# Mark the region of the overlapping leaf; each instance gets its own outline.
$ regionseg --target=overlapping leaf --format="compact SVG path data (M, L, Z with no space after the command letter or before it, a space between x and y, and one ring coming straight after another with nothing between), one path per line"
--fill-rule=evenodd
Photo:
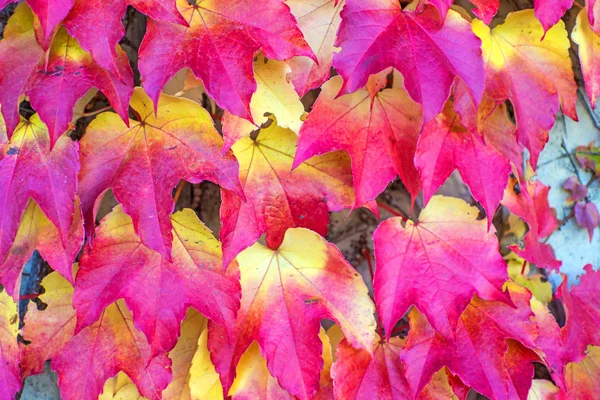
M133 84L133 74L123 51L117 47L117 64L121 78L104 69L94 62L89 54L82 50L76 40L69 36L63 27L55 34L47 55L35 40L33 25L34 16L26 5L20 5L9 21L5 38L0 43L0 56L3 61L0 65L0 72L3 76L0 82L2 112L6 120L9 135L13 132L18 120L18 105L20 96L24 93L29 97L31 104L39 114L42 121L47 125L50 136L51 147L67 129L72 119L75 102L85 94L90 88L95 87L104 93L113 107L124 120L127 116L129 99L131 96Z
M585 10L581 10L577 17L576 24L571 34L571 38L578 46L578 53L587 93L589 99L592 107L595 107L598 97L600 97L600 35L592 30L589 21L586 17Z
M556 259L552 248L540 240L550 235L556 229L558 224L555 215L554 210L550 208L548 201L548 195L550 188L539 181L531 182L527 180L519 182L515 179L511 179L505 191L502 204L528 224L529 228L524 240L524 249L517 246L511 246L511 250L526 260L542 268L557 269L563 264Z
M290 129L298 134L302 122L301 118L304 113L304 107L292 85L287 79L287 75L290 71L289 67L285 62L266 59L260 55L254 63L254 75L257 82L257 88L252 97L250 106L253 122L234 115L226 111L223 117L223 130L224 144L223 151L228 151L236 141L256 130L263 124L268 121L268 113L276 117L279 126Z
M561 20L545 33L544 40L539 40L544 34L542 26L535 17L531 9L510 13L504 23L491 30L479 20L473 20L473 31L482 41L483 56L486 68L485 100L499 104L509 99L514 108L517 125L517 137L520 144L528 148L531 154L531 164L535 169L539 154L548 140L548 132L553 125L558 108L562 105L564 113L576 121L577 117L575 107L577 86L574 81L568 51L570 44L564 24ZM485 119L486 115L480 111L480 118Z
M576 400L574 399L590 400L595 399L600 391L600 348L596 346L590 346L585 358L579 362L574 362L567 365L567 387L566 393L560 392L558 398L561 400Z
M9 141L5 135L0 162L0 207L3 211L0 216L0 276L9 293L18 296L17 284L23 264L27 261L32 252L37 248L45 259L68 280L72 281L71 265L82 243L82 228L81 213L75 199L79 166L78 143L63 135L51 150L51 139L45 126L36 113L28 120L22 119ZM31 197L35 203L30 202Z
M497 399L526 399L533 376L533 361L538 360L538 356L531 350L536 347L534 342L539 328L531 321L532 312L529 305L530 292L511 283L509 291L514 307L501 302L485 301L476 296L460 317L457 326L455 342L450 343L434 330L424 317L413 309L409 318L411 327L406 345L400 356L406 367L406 377L412 389L418 393L435 373L444 365L464 383L483 395Z
M573 5L573 0L534 0L534 13L536 17L541 23L545 33L560 20L565 13Z
M179 332L180 321L184 318L187 307L192 306L214 321L227 327L228 332L232 329L239 302L240 293L237 268L234 263L225 271L223 267L220 244L197 218L192 210L187 209L172 215L174 241L171 260L143 245L135 234L132 221L118 205L101 223L93 247L88 247L81 259L81 267L76 280L73 304L78 313L77 332L97 321L108 306L118 299L123 298L133 313L136 325L146 336L151 347L153 356L171 350L175 345Z
M238 165L231 153L221 155L222 140L217 132L209 115L202 107L192 101L162 95L158 114L154 115L152 104L141 88L137 88L132 98L131 107L140 115L140 121L131 120L129 129L114 113L102 113L90 124L84 137L81 141L81 170L79 176L79 191L88 235L93 232L95 215L94 207L102 193L110 187L126 213L132 217L135 229L145 245L159 252L167 259L171 258L172 229L170 214L175 210L171 192L181 178L193 183L209 180L240 194L238 175Z
M149 21L146 35L139 51L140 61L139 66L145 88L157 107L160 90L176 72L188 66L198 78L202 79L208 94L223 108L235 115L251 120L252 116L249 105L252 94L256 89L252 68L254 54L261 48L266 57L270 59L284 60L296 55L314 57L313 52L305 41L288 7L279 0L266 0L261 2L259 8L252 0L209 0L192 6L185 0L178 0L177 6L181 14L189 24L189 27L161 21Z
M349 154L352 161L353 184L355 189L355 208L374 199L396 175L400 177L414 200L420 189L418 173L413 162L414 154L421 123L421 108L401 89L386 89L382 91L373 90L375 82L371 81L367 88L338 98L335 97L342 85L342 78L334 77L322 86L322 91L300 131L298 147L294 161L294 168L313 156L342 149ZM373 99L370 90L376 93Z
M321 355L321 343L318 337L321 319L326 318L336 321L341 327L349 343L356 348L364 348L370 351L374 337L373 304L367 293L367 288L358 274L344 259L338 249L313 232L300 228L288 229L280 247L275 252L258 243L241 253L237 258L240 267L242 291L241 306L236 319L233 339L230 343L222 328L212 324L209 339L211 357L227 392L235 375L235 367L245 351L255 339L266 359L269 371L289 393L302 399L310 399L317 393L323 361Z
M493 140L485 142L478 135L471 132L461 124L461 118L453 110L452 103L448 103L443 112L434 119L424 125L420 135L415 156L415 165L419 169L423 188L423 196L425 205L437 190L442 185L455 169L459 171L464 182L468 185L475 200L480 202L486 212L489 224L501 199L508 180L508 176L511 170L510 162L492 146ZM486 136L492 138L507 135L514 135L510 122L506 117L499 125L493 123L505 114L504 110L499 109L494 112L500 115L488 118L492 122L483 128Z
M22 385L20 369L19 365L21 358L19 347L17 343L17 336L19 328L19 320L18 316L17 305L5 290L0 290L0 398L13 399L17 393L21 390Z
M238 195L226 190L222 191L221 219L222 223L220 234L224 250L224 264L227 265L239 252L253 244L265 231L267 245L273 249L277 249L283 240L286 229L293 227L302 227L310 229L324 236L328 233L329 211L339 211L353 206L354 202L350 164L348 157L342 152L331 153L309 159L292 171L292 163L296 147L297 137L292 131L279 127L273 119L269 127L261 129L255 140L247 137L234 144L233 151L240 164L240 178L246 198L244 203Z
M292 71L289 75L290 79L299 95L303 96L310 90L321 86L329 77L335 48L334 44L338 28L341 21L340 13L344 6L344 0L321 0L308 2L300 0L288 0L286 3L295 17L306 41L310 46L317 58L318 63L308 57L295 57L288 61Z
M348 0L341 14L342 20L335 44L343 49L334 56L333 65L344 79L342 93L354 92L366 84L370 74L377 73L389 67L395 67L403 74L405 88L414 100L423 105L423 117L425 122L434 118L441 110L450 93L450 88L456 76L466 83L470 93L477 103L481 100L484 86L484 72L479 41L472 32L467 21L454 11L450 10L440 30L438 12L432 7L427 7L421 12L402 11L399 3L385 0L364 1L356 0Z
M42 370L44 358L52 358L52 368L58 373L62 399L95 400L103 390L106 380L123 371L130 377L145 397L159 400L163 388L167 386L171 376L169 369L170 363L165 353L151 358L151 349L143 334L135 328L129 311L122 300L112 304L103 311L97 322L73 336L75 325L75 312L70 305L74 289L61 277L53 272L41 282L46 291L40 298L48 305L44 312L31 307L26 315L24 337L32 343L23 349L27 367L33 373Z
M434 196L420 215L418 222L407 221L404 227L400 216L382 222L373 235L377 265L374 283L375 299L382 318L384 328L388 338L396 322L414 305L423 312L432 325L448 340L452 341L461 315L475 293L488 300L503 301L511 305L510 297L501 290L507 278L506 266L498 251L498 243L492 226L489 232L486 220L477 220L478 210L459 199L440 196Z

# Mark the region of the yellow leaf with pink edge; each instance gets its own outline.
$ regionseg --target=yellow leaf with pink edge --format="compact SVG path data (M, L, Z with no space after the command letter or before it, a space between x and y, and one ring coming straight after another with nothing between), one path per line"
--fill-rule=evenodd
M347 340L355 347L371 351L375 333L374 306L365 284L359 274L343 257L338 249L314 232L301 228L287 229L282 245L275 251L257 243L236 257L240 267L242 291L241 305L234 328L233 340L229 341L227 335L220 326L213 324L209 341L211 355L225 388L229 388L235 375L235 367L246 349L256 340L267 361L269 371L288 392L302 399L310 399L317 393L323 364L321 342L319 338L320 320L327 318L339 324Z
M304 113L304 107L292 84L287 79L287 74L291 72L288 64L282 61L268 60L261 54L254 63L254 75L257 82L257 88L251 99L250 108L254 123L225 111L223 122L224 151L228 150L235 142L257 129L264 123L268 121L268 115L272 113L277 119L278 125L298 133L302 123L301 118Z
M555 399L557 394L559 393L559 389L549 380L537 379L533 379L532 384L530 390L528 394L527 400L551 400Z
M576 24L571 34L572 40L578 45L579 53L579 58L583 74L586 90L592 106L594 108L600 93L600 34L591 29L586 13L586 9L582 9L577 16Z
M575 106L577 86L574 79L569 52L570 44L564 22L560 21L546 32L544 40L539 39L544 36L544 30L531 9L510 13L503 24L497 26L492 30L480 20L476 19L472 22L473 31L481 39L484 62L486 69L486 83L484 95L484 103L490 100L497 105L508 99L514 107L517 126L517 137L520 144L528 148L531 153L531 164L535 169L539 154L548 140L548 133L554 124L556 113L561 105L565 114L573 119L577 118ZM485 119L486 115L480 115L479 119Z
M19 321L17 305L7 293L7 292L0 287L0 382L3 382L0 386L0 398L7 399L13 399L22 386L19 364L21 357L17 338L19 327Z

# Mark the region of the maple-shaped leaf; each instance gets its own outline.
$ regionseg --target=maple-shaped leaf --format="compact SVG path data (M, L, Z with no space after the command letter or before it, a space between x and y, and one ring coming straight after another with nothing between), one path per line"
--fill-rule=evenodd
M0 276L9 293L18 296L18 283L22 268L33 252L37 248L45 259L68 280L72 281L71 265L83 242L81 212L75 198L79 165L78 143L63 135L52 149L50 137L45 125L41 121L36 113L28 120L22 119L9 141L3 133L2 153L0 157L0 206L3 211L0 216Z
M585 83L586 91L592 107L595 108L597 100L600 96L600 34L593 31L586 15L585 10L581 10L577 17L576 24L571 34L572 41L578 45L578 49L579 59Z
M381 223L373 235L377 267L374 279L374 295L388 339L395 324L414 304L444 337L451 341L462 311L469 303L475 292L484 299L510 302L508 294L502 292L502 287L508 276L505 264L499 252L499 247L493 226L489 231L487 221L477 219L479 210L460 199L435 195L420 215L418 222L407 221L405 226L401 217L390 218Z
M125 33L122 20L129 4L152 19L183 24L187 24L176 8L175 0L95 0L91 1L79 0L74 0L72 8L63 23L70 34L75 37L84 49L88 51L99 65L115 74L120 75L119 59L120 57L116 50L118 42L122 39Z
M583 203L579 201L574 207L574 213L577 223L588 231L590 242L592 242L594 229L598 227L599 219L599 214L598 209L594 203L590 202Z
M287 229L282 245L275 252L258 243L238 255L237 260L240 266L242 293L241 307L237 315L233 338L230 342L224 329L214 324L210 326L209 345L211 356L227 393L235 376L235 368L242 355L254 340L258 342L270 372L285 390L302 399L311 399L319 389L319 373L323 366L321 355L322 346L318 336L321 319L326 318L337 322L352 347L371 350L374 337L374 306L368 295L367 289L360 276L343 257L337 248L313 232L302 228Z
M570 45L564 23L560 21L545 33L544 39L540 41L544 31L539 21L535 17L532 9L510 13L502 25L498 25L492 30L481 21L476 19L472 24L474 33L482 40L483 57L486 67L485 98L497 105L509 99L514 108L517 125L517 137L520 144L528 148L531 154L531 166L536 167L539 154L548 140L548 132L554 124L556 112L561 104L566 115L575 120L577 119L575 103L577 87L574 81L568 50Z
M287 0L286 3L295 17L306 41L310 46L317 58L318 63L308 57L295 57L287 61L291 68L290 79L299 95L304 96L309 90L320 87L329 77L334 53L336 49L334 45L337 31L341 20L340 13L344 6L344 0L320 0L308 2L301 0Z
M14 399L16 394L22 389L22 381L20 367L21 354L19 348L17 337L19 330L19 319L17 305L8 293L0 287L0 398L5 399Z
M419 169L422 183L424 204L426 205L433 195L452 173L456 169L460 172L461 177L470 189L474 199L482 204L488 218L488 225L491 225L495 211L502 198L511 170L510 162L489 143L485 143L479 135L471 132L461 124L461 117L452 109L452 103L448 103L443 112L434 119L423 126L418 142L415 157L415 165ZM492 124L486 132L499 127L501 135L505 134L506 128L501 126ZM503 114L503 110L494 111Z
M150 347L143 334L134 327L129 310L122 301L114 303L104 310L99 320L74 336L76 315L71 305L74 288L63 278L55 273L50 273L42 282L45 292L39 297L47 306L44 311L29 307L25 320L24 337L30 344L21 346L24 362L24 369L30 373L42 372L44 359L52 358L52 367L58 374L59 387L63 399L91 400L97 399L108 379L123 371L133 380L143 396L158 400L162 389L166 387L171 377L169 369L170 363L165 353L152 359Z
M548 197L550 187L545 185L538 180L533 182L526 180L520 182L515 179L511 178L505 192L501 203L516 215L528 224L529 228L524 240L525 249L514 245L509 247L519 256L541 268L558 270L563 263L555 258L553 248L540 240L550 235L558 226L554 210L549 206Z
M81 170L79 174L79 190L88 236L93 232L95 216L94 205L103 192L110 188L127 213L133 218L135 230L144 244L167 258L171 258L172 229L170 214L175 210L171 192L181 179L194 183L209 180L237 193L241 193L238 177L238 165L231 152L221 156L222 140L215 128L209 113L199 105L189 100L162 95L158 114L154 114L151 101L141 88L136 88L130 105L140 116L140 121L131 120L129 129L115 113L103 113L90 123L80 144L81 154Z
M131 219L118 206L102 220L93 247L87 247L81 259L80 270L77 275L73 304L78 314L77 331L91 324L99 318L105 308L116 300L122 297L133 312L135 323L146 336L151 346L153 356L172 349L176 343L180 321L184 318L187 307L192 306L214 321L227 327L228 331L232 329L239 302L240 293L237 268L233 264L225 271L223 267L220 244L189 208L172 215L174 239L172 253L172 261L143 245L135 233Z
M542 25L545 33L552 27L555 25L572 5L574 0L534 0L533 2L535 15Z
M43 259L54 269L70 281L73 282L72 265L80 250L84 239L84 234L79 201L75 203L74 217L66 238L62 238L58 230L46 216L42 210L34 201L30 200L21 218L16 236L4 260L0 265L0 280L10 294L17 300L19 296L19 289L21 285L21 274L24 266L28 261L35 250L39 252Z
M157 107L161 88L183 67L189 67L197 77L202 80L208 93L221 107L237 116L252 120L249 104L252 94L256 89L256 82L253 76L252 67L254 54L261 48L268 59L286 60L296 55L314 57L313 52L305 41L289 8L279 0L266 0L261 2L259 7L251 0L208 0L192 6L185 0L177 0L177 7L189 26L150 20L147 27L147 31L139 51L139 67L145 88Z
M557 296L563 303L566 313L566 323L561 332L561 337L563 342L565 362L580 362L585 356L586 347L589 345L600 346L600 298L597 293L600 293L600 272L593 270L591 265L589 264L584 267L585 273L581 278L579 285L572 287L569 291L569 284L568 279L565 279L557 291Z
M344 85L339 92L346 93L356 91L366 84L370 74L377 73L389 67L397 68L404 75L404 86L412 98L423 105L423 117L425 122L434 118L442 109L450 93L450 88L456 76L462 79L467 85L472 96L478 104L483 92L485 76L481 54L480 42L474 34L469 25L457 12L449 11L441 28L436 8L428 6L421 12L403 11L399 3L386 0L375 0L366 2L361 0L347 0L341 14L342 19L335 44L343 49L333 57L333 65L344 79Z
M414 200L420 190L420 180L413 161L416 145L421 123L421 107L410 99L407 93L401 89L386 89L377 93L373 99L368 88L336 98L342 83L341 77L334 77L324 84L321 92L300 131L297 152L292 166L296 167L313 156L337 150L344 150L349 154L352 161L352 170L355 199L354 208L373 200L398 174Z
M590 346L584 359L579 362L573 362L567 365L566 372L566 392L561 391L557 396L559 400L592 400L596 399L600 390L600 347L594 346Z
M600 146L595 146L593 142L586 146L578 146L575 151L575 154L580 164L585 168L596 173L596 174L600 174Z
M437 333L422 315L413 309L409 316L410 328L407 344L400 354L406 368L406 376L412 390L419 393L434 373L444 366L461 379L464 383L483 395L496 399L526 399L533 374L533 361L540 359L532 350L536 347L534 341L538 333L538 326L530 319L533 314L529 305L531 295L527 289L510 283L509 292L514 306L495 301L485 301L476 296L461 315L456 328L455 342L451 343ZM509 347L508 338L520 343L512 343Z
M253 122L234 115L226 111L223 116L222 127L224 142L223 152L228 151L236 141L256 130L269 119L268 114L272 114L276 117L279 126L290 129L298 134L302 122L301 118L304 113L304 107L293 87L286 77L290 70L288 65L284 62L275 60L267 60L261 54L254 63L254 75L258 86L252 97L250 106Z
M41 120L45 122L50 133L52 144L66 131L73 117L73 109L77 100L86 94L90 88L95 87L105 94L110 103L123 120L127 120L129 100L133 89L133 75L125 54L119 47L117 53L119 57L117 61L121 78L102 68L92 60L91 56L81 48L75 39L70 36L65 29L61 28L55 35L47 56L41 58L37 68L30 77L26 93L30 100L32 107L39 113Z
M25 91L29 77L33 72L43 54L43 50L37 43L33 26L34 16L27 4L20 4L15 10L14 14L10 17L3 31L3 38L0 42L0 85L0 102L7 132L12 133L20 121L18 108L21 94Z
M222 223L220 236L223 243L224 265L228 265L239 252L251 245L265 232L267 246L276 250L283 240L286 230L293 227L303 227L313 230L323 236L327 235L329 220L329 211L340 211L345 208L351 208L354 203L354 194L352 186L352 177L349 158L342 152L330 153L307 160L292 171L292 164L298 138L292 131L279 127L274 119L269 127L261 129L256 139L244 138L233 145L233 151L240 165L240 178L246 199L245 203L238 195L226 190L222 191L221 219Z

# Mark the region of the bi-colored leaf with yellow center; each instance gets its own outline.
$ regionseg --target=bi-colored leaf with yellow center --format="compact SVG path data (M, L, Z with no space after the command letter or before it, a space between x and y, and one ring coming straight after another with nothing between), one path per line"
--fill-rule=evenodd
M279 0L264 0L258 4L251 0L206 0L192 6L185 0L177 0L177 6L182 16L189 23L189 27L161 21L149 21L145 37L139 52L140 62L139 66L145 88L158 107L160 91L170 78L183 68L188 67L202 80L208 93L221 107L235 115L251 120L252 116L249 105L252 94L257 88L252 70L254 54L261 48L268 59L286 60L296 55L314 57L313 52L305 41L288 7Z
M0 85L2 112L6 119L9 137L18 122L18 107L20 96L25 93L29 98L31 104L48 128L51 147L68 128L73 116L73 109L77 100L85 95L90 88L96 87L107 97L110 103L123 119L127 118L129 101L133 88L133 75L125 54L119 47L116 51L118 56L117 62L120 77L104 69L94 62L91 56L82 49L74 38L70 36L64 28L60 28L53 37L51 46L46 54L35 40L34 25L34 18L30 9L23 4L18 7L18 11L10 18L4 40L0 41L0 56L2 60L0 71L3 75Z
M452 102L448 102L443 112L434 119L423 126L418 142L415 157L415 164L420 172L424 203L427 204L433 195L452 173L455 169L459 171L463 180L469 187L474 199L480 202L488 217L488 226L492 223L492 219L503 195L511 168L509 160L493 147L493 141L486 141L463 126L459 115L453 111ZM515 134L510 129L510 121L504 119L509 125L491 124L483 130L492 137L507 134ZM504 110L498 109L496 113L504 114ZM488 131L499 128L499 133ZM494 117L489 119L494 122Z
M317 393L323 361L321 357L322 347L319 337L320 321L325 318L337 321L352 347L370 350L373 342L375 323L373 318L374 308L366 287L360 276L343 257L337 248L312 231L300 228L287 229L283 243L277 250L271 250L258 243L241 253L237 258L240 267L242 291L242 298L235 325L233 340L229 341L223 328L213 325L209 335L209 348L224 387L228 391L235 376L235 368L245 351L255 339L266 359L269 371L289 393L302 399L311 399Z
M132 98L131 107L140 115L140 121L131 120L128 128L115 113L102 113L88 127L85 135L81 142L81 170L79 174L79 191L88 235L94 230L95 205L104 191L110 188L126 213L132 217L136 233L140 236L144 244L167 258L171 258L172 229L170 215L175 208L171 192L181 179L194 183L209 180L237 193L241 193L238 177L238 164L231 153L221 155L222 140L215 128L209 113L199 105L189 100L162 95L157 115L153 111L152 103L141 88L137 88Z
M592 107L595 107L598 97L600 97L600 34L592 30L584 9L580 11L577 17L576 24L571 34L572 40L578 45L579 53L579 58L585 83L586 91Z
M153 355L171 350L175 346L179 331L180 321L184 318L187 307L192 306L214 321L225 326L231 332L239 304L240 290L238 280L239 275L235 263L225 271L223 267L220 244L189 208L172 215L174 241L171 260L143 245L135 233L131 219L118 206L102 220L93 246L87 248L81 259L73 302L78 316L77 331L99 319L106 306L123 297L133 313L136 324L146 336L151 346Z
M420 181L413 160L421 124L421 107L410 99L407 93L401 89L387 89L377 92L373 99L368 89L372 89L374 82L370 82L367 88L336 98L342 84L341 77L334 77L324 84L321 92L300 131L297 150L293 166L297 167L303 162L314 156L342 149L349 154L352 162L353 183L356 195L354 207L358 207L374 199L384 190L388 183L398 174L414 200L420 190Z
M533 362L540 359L531 349L536 348L534 341L538 333L538 328L531 318L533 314L529 305L531 294L525 289L511 283L508 289L514 306L494 301L485 301L476 296L461 315L457 325L455 341L451 342L445 339L431 327L426 318L413 309L409 317L411 327L406 345L400 354L406 368L406 377L412 390L418 394L436 372L445 366L463 382L478 392L488 397L503 400L526 398L533 376Z
M400 3L387 0L362 1L358 0L347 0L341 14L342 18L335 45L342 48L340 52L334 55L333 65L344 79L344 85L340 88L342 93L354 92L366 84L369 76L390 67L398 69L404 77L404 86L412 98L423 106L423 118L425 122L434 118L442 109L450 93L450 88L455 78L459 78L465 82L472 96L478 104L483 92L485 75L481 55L480 42L474 34L467 21L454 11L449 10L441 29L438 11L429 5L420 12L402 10Z
M166 387L171 378L169 369L170 363L165 353L151 358L151 349L143 334L134 326L131 315L123 301L114 302L102 312L98 321L73 336L75 328L75 311L71 306L73 287L56 273L51 273L41 282L46 292L39 297L47 306L43 311L30 306L27 312L23 336L30 342L29 346L21 345L24 356L24 369L30 373L42 372L44 359L52 358L52 367L58 374L62 399L95 400L102 392L106 381L122 371L130 377L144 397L159 400L162 389Z
M84 234L79 201L75 201L74 219L64 240L60 233L35 202L30 200L22 216L16 236L4 260L0 265L0 280L7 290L16 300L19 296L19 291L23 267L30 258L33 252L37 250L45 261L56 271L72 282L73 281L72 264L79 252L83 243Z
M542 239L550 235L557 227L558 223L556 219L554 210L549 206L548 195L550 188L539 181L532 182L527 180L518 181L511 178L505 192L501 203L516 215L528 224L529 228L524 240L524 248L514 245L508 247L519 256L541 268L545 268L558 270L563 263L555 258L553 249L548 244L542 243Z
M391 218L381 223L373 235L377 267L375 272L374 285L375 298L388 339L396 322L414 305L423 313L438 332L450 341L454 337L461 314L475 293L488 300L503 301L510 305L510 297L501 290L507 278L506 266L498 250L499 246L493 226L488 230L487 219L477 219L479 210L460 199L435 195L421 212L418 222L407 221L404 225L401 217Z
M17 305L5 290L0 290L0 398L5 399L14 399L16 394L21 390L22 384L20 365L21 356L19 346L17 340L17 336L19 329L19 319Z
M585 168L600 175L600 146L595 146L593 142L586 146L578 146L575 151L575 154L580 164Z
M532 9L509 13L504 23L491 30L481 20L474 20L472 26L475 33L482 41L483 58L486 66L486 81L484 97L497 105L509 99L514 108L517 125L517 136L519 143L530 150L532 167L536 167L539 154L548 140L548 132L554 124L556 114L561 104L565 113L573 119L577 119L575 106L577 86L574 81L568 50L570 45L564 23L560 21L545 33L544 40L540 40L544 34L543 27L535 17ZM486 115L480 112L480 118L485 119Z
M223 151L228 151L236 141L256 130L263 124L268 121L268 115L271 114L275 116L280 127L288 128L298 134L302 122L301 118L304 113L304 107L293 87L286 77L290 70L288 65L284 62L275 60L268 60L261 55L254 63L254 75L257 82L257 88L252 97L250 106L253 122L234 115L226 111L223 117L223 126L224 146Z
M245 203L238 195L226 190L222 191L221 219L222 223L220 234L224 250L224 264L227 265L239 252L255 243L262 234L266 232L266 242L269 248L277 249L283 240L286 230L293 227L303 227L313 230L323 236L327 235L329 220L329 211L340 211L345 208L351 208L354 203L350 162L346 154L342 152L329 153L309 159L292 171L292 164L298 138L292 131L278 126L278 121L272 119L269 127L261 129L258 135L254 140L249 137L243 138L234 145L233 151L240 165L240 178L246 199Z
M54 37L53 41L48 54L48 62L42 57L37 69L30 78L26 92L34 109L39 113L41 119L47 124L53 143L67 130L73 117L73 108L77 100L85 95L90 88L96 87L106 96L114 109L125 122L128 116L128 107L133 89L133 75L126 56L121 49L117 48L118 57L116 61L120 77L105 70L95 63L90 55L81 48L75 39L70 36L65 29L61 28Z
M600 390L600 347L594 346L589 346L585 358L581 361L568 364L566 370L566 393L560 392L558 398L560 400L591 400L596 399Z
M23 264L37 247L46 260L68 280L72 281L71 265L82 243L81 229L82 225L80 210L75 201L79 163L78 143L63 135L51 150L51 139L45 126L36 113L28 120L23 119L9 141L4 135L0 163L0 207L3 211L0 215L0 276L9 293L18 296L17 284ZM36 204L30 203L30 197Z
M340 13L344 6L344 0L320 0L307 2L302 0L287 0L286 3L295 17L306 41L310 46L317 58L318 64L308 57L297 56L287 61L291 68L290 79L299 95L303 96L310 90L321 86L329 77L334 53L337 49L334 45L338 28L341 21Z
M2 114L6 123L7 132L12 133L20 121L19 110L20 99L26 88L29 76L33 73L44 51L37 43L33 26L34 16L27 4L20 4L6 24L3 33L3 38L0 44L0 77L0 103L2 107Z

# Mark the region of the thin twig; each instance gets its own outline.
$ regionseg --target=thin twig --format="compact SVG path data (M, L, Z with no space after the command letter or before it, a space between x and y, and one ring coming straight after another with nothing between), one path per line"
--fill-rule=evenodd
M404 220L402 221L407 221L408 217L396 209L386 204L379 201L377 201L377 205L381 208L387 211L391 214L395 216L400 217Z
M174 203L176 204L180 196L185 183L185 181L183 180L178 184L174 197Z
M112 109L112 106L106 106L106 107L86 113L81 114L81 117L89 117L94 116L98 114Z

